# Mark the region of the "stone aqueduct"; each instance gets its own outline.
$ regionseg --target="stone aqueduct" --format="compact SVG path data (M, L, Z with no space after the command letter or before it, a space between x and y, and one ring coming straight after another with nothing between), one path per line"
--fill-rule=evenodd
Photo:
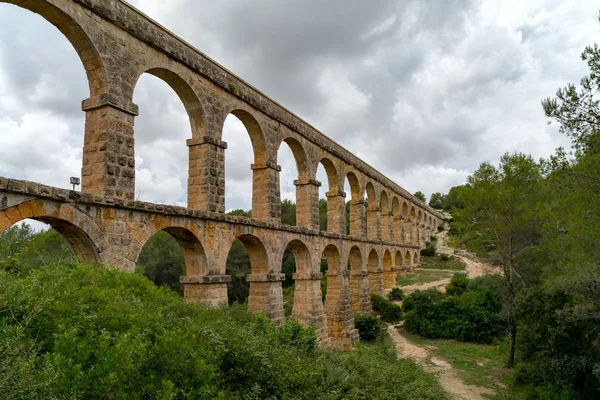
M98 262L132 272L143 245L161 229L174 236L184 251L187 275L181 278L187 300L219 304L227 301L226 259L232 243L238 238L245 246L251 262L249 310L263 311L274 321L283 319L281 259L287 246L293 249L297 267L293 315L304 323L316 325L319 336L337 347L349 347L357 338L352 312L370 311L370 293L380 293L393 285L396 277L419 262L419 250L441 221L442 216L317 130L126 3L119 0L0 0L36 12L60 30L75 48L85 68L91 97L82 101L85 121L81 193L16 179L0 178L0 233L27 217L48 223L66 239L82 262ZM189 116L193 137L186 142L189 148L188 208L135 202L134 121L139 109L132 101L136 81L145 72L164 80L178 94ZM224 164L227 145L221 139L224 120L231 113L244 123L253 147L252 219L224 214ZM299 175L296 181L297 226L281 225L278 147L285 141L293 151ZM319 231L317 165L323 164L328 178L327 206L328 232ZM320 260L324 255L328 261L326 305L321 301ZM349 235L346 227L344 181L349 180L352 194Z

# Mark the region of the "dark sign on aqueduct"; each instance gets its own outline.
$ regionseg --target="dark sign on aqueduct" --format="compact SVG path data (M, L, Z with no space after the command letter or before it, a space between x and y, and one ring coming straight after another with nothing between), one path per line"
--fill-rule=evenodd
M90 97L82 101L85 121L81 193L36 183L0 177L0 233L26 217L48 223L64 237L82 262L98 262L132 272L143 245L161 229L174 236L184 251L187 275L181 278L187 300L218 304L227 302L226 258L233 242L238 238L245 246L251 262L249 310L264 311L273 321L283 319L281 259L287 246L291 247L297 264L293 315L305 324L316 324L319 336L337 347L348 347L357 339L352 313L371 310L369 293L381 293L394 284L395 277L419 262L419 249L437 228L442 216L317 130L126 3L117 0L0 0L35 12L57 27L73 45L83 63L89 84ZM187 208L135 201L134 122L139 108L131 102L137 79L145 72L157 76L172 87L183 103L191 121L192 136L187 142L189 149L188 193ZM253 152L252 219L225 215L224 169L227 144L221 140L223 123L230 113L240 118L249 133ZM277 151L283 141L291 148L299 171L296 183L297 227L281 225L280 190ZM322 164L327 172L327 233L319 230L317 165ZM320 285L320 258L328 258L328 294L323 306ZM352 194L349 235L346 227L344 181L349 180Z

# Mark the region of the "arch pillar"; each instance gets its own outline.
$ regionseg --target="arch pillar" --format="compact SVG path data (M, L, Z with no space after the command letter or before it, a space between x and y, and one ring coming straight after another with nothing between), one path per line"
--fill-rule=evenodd
M412 245L412 237L413 231L412 222L410 218L406 219L405 219L403 224L404 228L404 244L407 245Z
M424 248L426 245L427 237L427 233L425 225L422 224L419 228L419 232L420 236L419 237L420 239L419 244L421 248Z
M231 275L206 275L204 276L184 276L180 277L180 281L184 286L184 298L186 302L193 302L191 303L201 302L216 307L228 304L227 287L227 283L231 282Z
M187 139L187 145L189 149L188 195L188 208L191 209L222 213L225 213L225 165L224 152L227 147L227 143L209 136Z
M378 207L367 210L367 238L374 240L381 240L382 235L381 222L381 216L380 209Z
M104 197L117 198L127 200L134 200L135 192L134 124L134 119L139 113L138 106L128 101L121 101L108 94L101 94L82 101L82 110L86 113L85 120L82 168L82 192Z
M294 300L292 313L292 317L297 319L298 321L307 326L316 326L316 332L318 337L322 340L327 339L327 327L325 314L323 306L321 288L321 280L324 275L320 272L312 272L298 273L293 273L293 278L295 283Z
M412 236L411 245L415 246L420 247L420 234L419 230L418 223L413 221L412 228Z
M404 256L401 252L396 254L394 269L395 274L395 278L394 283L396 282L396 279L404 277L404 269L403 260Z
M331 190L326 193L327 201L327 216L328 232L333 232L342 234L346 234L345 201L346 193L342 191L337 191Z
M296 188L296 225L299 226L305 227L312 230L318 230L320 225L319 216L319 188L321 184L318 180L310 179L305 181L297 180L293 181Z
M327 295L325 305L325 310L327 318L327 333L332 347L340 349L346 349L351 348L358 339L358 331L355 327L350 296L350 292L349 279L350 271L344 269L342 270L327 270Z
M282 283L285 279L285 274L281 273L269 273L265 274L249 274L246 281L250 282L250 291L248 301L248 310L256 313L265 311L268 319L280 323L285 321L283 303L283 296Z
M387 289L392 289L395 285L397 272L396 274L397 269L396 267L392 265L389 269L385 270L384 271L384 288Z
M393 217L394 233L394 237L393 241L398 244L402 244L404 235L403 232L404 232L403 225L403 219L401 215L394 215Z
M264 222L273 222L279 224L281 220L280 189L279 178L281 167L273 163L259 164L257 163L250 166L253 172L252 197L252 218Z
M384 271L383 267L379 266L375 269L369 271L368 276L369 285L370 293L380 295L384 295L385 290Z
M392 241L394 238L393 212L382 212L381 215L381 239L385 241Z
M363 199L357 200L352 199L350 203L350 235L357 237L366 237L366 224L365 203Z
M352 305L353 312L372 312L372 306L370 296L368 273L367 271L351 271L350 276L350 289Z

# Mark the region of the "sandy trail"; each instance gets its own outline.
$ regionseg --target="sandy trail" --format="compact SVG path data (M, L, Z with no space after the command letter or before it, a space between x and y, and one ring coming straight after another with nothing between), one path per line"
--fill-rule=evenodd
M437 235L438 240L437 249L437 253L454 256L462 260L466 266L466 272L469 278L474 278L486 274L492 274L501 272L497 269L477 261L475 256L463 250L456 250L448 246L448 234L447 229ZM444 293L445 289L445 286L450 283L450 278L446 278L430 282L411 285L402 287L403 292L410 293L416 290L425 290L431 288L437 288ZM428 271L433 271L435 270L428 269Z
M401 333L396 326L388 326L388 333L394 342L398 357L411 358L427 372L436 374L441 385L445 391L452 395L455 399L468 400L484 400L483 394L496 394L493 390L476 386L466 385L460 378L457 373L447 361L433 357L429 358L429 353L426 348L410 343Z
M444 389L456 399L475 400L484 399L483 394L496 394L491 389L465 384L451 364L444 360L429 356L429 348L413 344L407 340L397 328L397 326L388 326L388 333L394 342L398 358L411 358L428 372L435 373L438 377L440 383ZM463 251L456 252L447 245L448 240L447 225L445 231L438 233L438 253L452 255L461 259L466 265L466 272L469 278L477 277L487 273L495 273L499 272L490 266L476 261L474 256ZM418 289L423 290L434 287L442 291L449 282L450 278L432 282L401 287L403 291L408 293Z

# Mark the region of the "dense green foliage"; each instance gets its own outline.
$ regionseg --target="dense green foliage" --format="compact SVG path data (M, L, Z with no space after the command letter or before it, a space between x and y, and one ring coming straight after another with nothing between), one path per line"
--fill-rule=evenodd
M355 314L354 317L355 326L359 333L360 339L367 342L372 342L383 338L385 331L384 327L380 319L374 315L364 313L366 314Z
M136 266L136 272L145 275L158 286L167 286L182 295L183 293L183 286L180 282L180 277L186 275L184 256L180 246L177 242L171 235L164 231L160 231L149 239L139 256Z
M432 257L436 255L437 249L437 244L435 240L432 240L436 237L432 237L432 238L431 242L427 242L425 248L421 249L420 254L421 256L426 257Z
M449 190L448 194L443 194L439 192L433 193L430 200L428 204L432 207L438 209L442 209L448 211L450 211L456 208L458 209L463 208L463 203L459 200L458 195L463 186L462 185L453 187Z
M167 287L158 288L142 276L99 267L51 265L20 272L0 271L0 398L225 398L229 399L304 398L436 399L446 398L433 377L425 374L408 360L396 361L394 351L387 345L372 347L360 346L353 352L328 352L315 348L315 333L292 321L278 327L237 307L210 309L198 304L187 304Z
M416 333L428 338L443 338L482 343L492 343L495 339L502 338L506 331L505 324L500 315L501 302L497 290L497 286L488 282L491 278L477 278L469 281L464 274L456 274L446 288L447 293L443 294L435 289L423 291L416 290L403 301L403 308L405 315L404 327L411 332Z
M40 265L71 264L74 262L73 254L70 248L63 238L55 231L51 229L37 233L27 224L20 224L12 227L0 235L0 269L16 271L25 271Z
M420 191L418 191L414 193L414 195L415 197L423 202L426 202L426 197L424 193Z
M393 323L399 322L403 319L402 308L396 304L382 296L371 294L371 301L374 312L380 316L382 321Z
M404 298L403 293L401 289L397 287L395 287L391 289L391 290L388 294L388 299L391 301L400 301Z

